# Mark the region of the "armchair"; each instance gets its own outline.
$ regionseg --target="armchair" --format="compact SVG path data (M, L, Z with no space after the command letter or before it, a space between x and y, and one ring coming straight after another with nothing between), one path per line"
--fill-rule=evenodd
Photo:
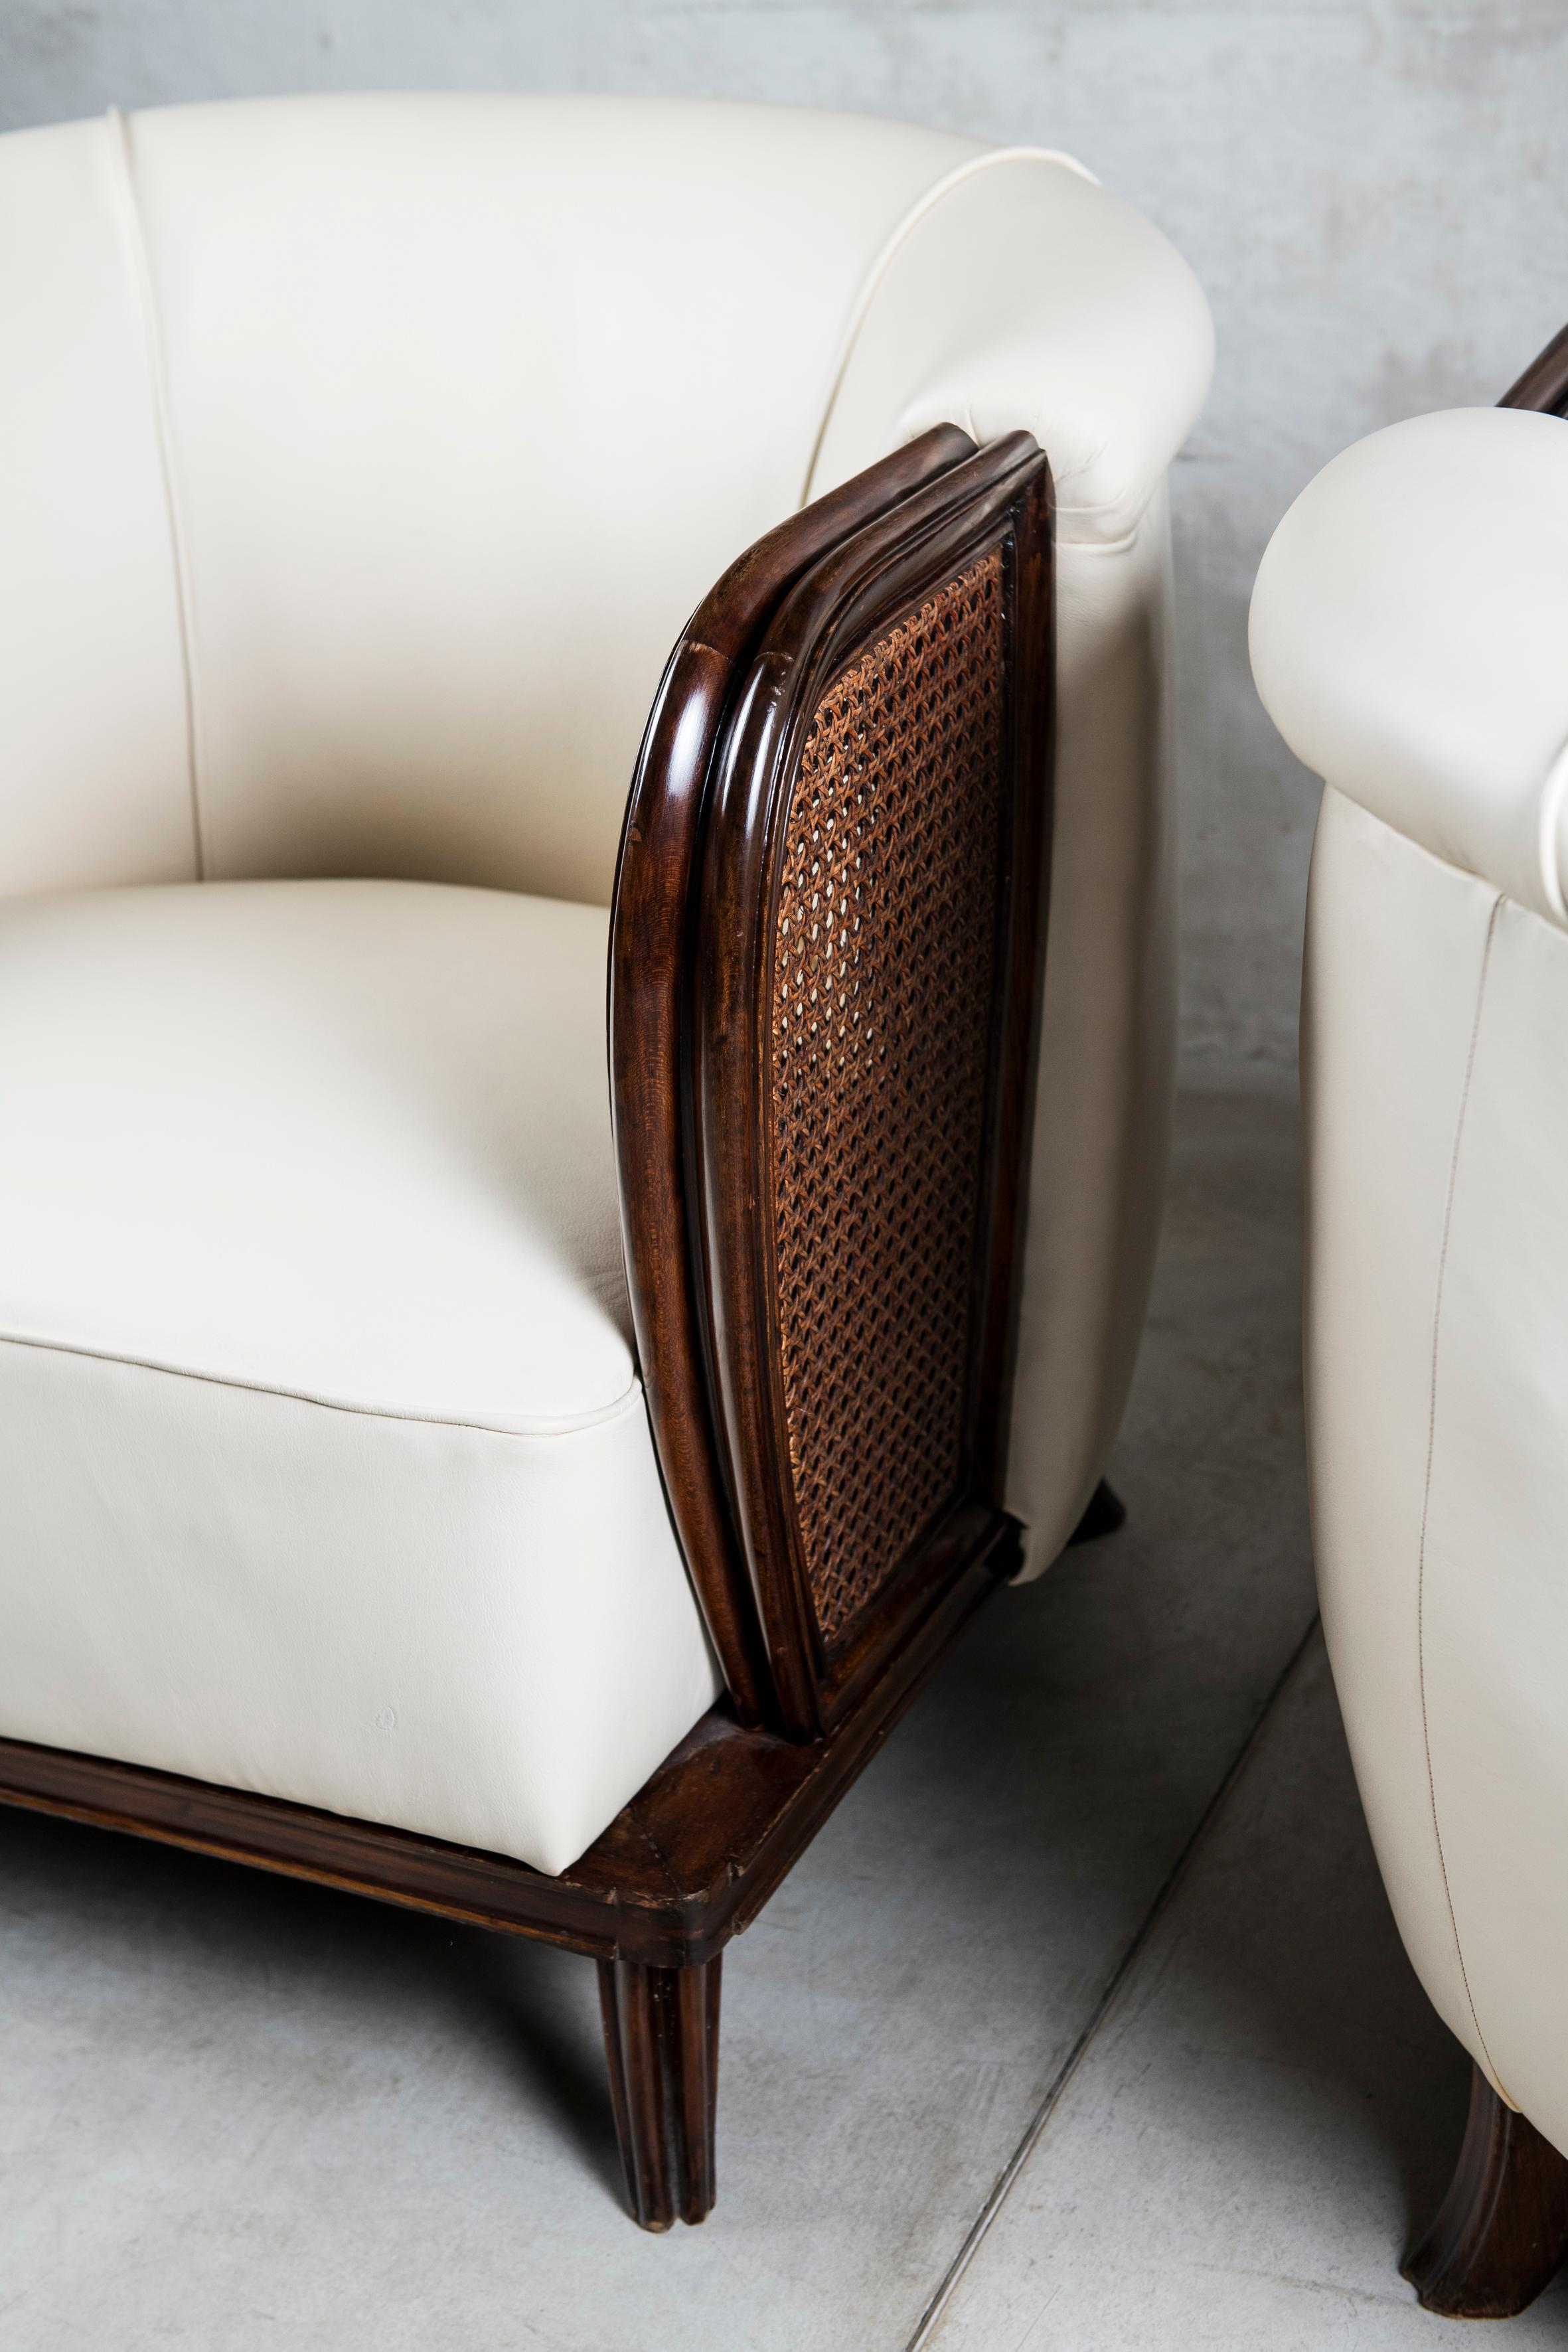
M1561 2013L1568 1952L1568 1782L1560 1666L1566 1622L1562 1554L1568 1325L1557 1280L1568 1263L1563 1178L1568 1135L1562 1038L1568 1013L1568 331L1493 409L1458 410L1392 425L1336 458L1301 495L1269 543L1253 595L1251 651L1259 693L1288 742L1326 781L1309 893L1302 1043L1308 1148L1307 1393L1314 1539L1323 1622L1358 1782L1395 1922L1426 1993L1475 2065L1468 2126L1447 2199L1404 2268L1426 2307L1452 2316L1502 2317L1524 2308L1568 2253L1568 2089Z
M1069 161L866 120L672 101L374 97L192 107L0 139L0 305L14 361L0 380L0 1798L560 1943L596 1959L631 2209L652 2229L710 2207L721 1960L997 1580L1044 1570L1090 1507L1131 1375L1155 1234L1172 1062L1163 471L1199 407L1211 358L1203 297L1167 244Z

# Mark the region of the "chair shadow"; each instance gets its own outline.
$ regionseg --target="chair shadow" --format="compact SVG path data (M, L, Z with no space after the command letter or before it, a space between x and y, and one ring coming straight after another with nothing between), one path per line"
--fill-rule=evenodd
M84 1955L96 1944L106 1962L131 1949L155 1968L162 1945L173 1975L195 1948L220 1973L291 1981L303 2000L375 2008L389 2036L420 2021L438 2039L469 2040L500 2061L523 2103L544 2118L553 2138L618 2206L624 2194L600 2030L595 1970L588 1958L517 1938L456 1925L350 1894L86 1825L0 1806L0 1917L49 1914L49 1934Z
M597 2008L596 1969L591 1960L522 1939L471 1930L465 1932L464 1978L477 1998L486 2002L504 2034L519 2089L528 2100L549 2114L580 2162L619 2208L626 2201ZM587 2017L579 1993L584 1984L592 1990L593 2011Z

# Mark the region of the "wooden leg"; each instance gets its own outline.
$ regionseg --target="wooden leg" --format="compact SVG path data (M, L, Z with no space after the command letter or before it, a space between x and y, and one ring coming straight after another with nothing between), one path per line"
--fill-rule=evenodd
M721 1960L676 1969L647 1967L621 1959L599 1961L600 1988L613 2102L632 2214L644 2229L664 2231L677 2218L693 2224L704 2221L714 2201L714 2142Z
M1444 2315L1476 2319L1508 2318L1524 2310L1546 2286L1568 2252L1568 2162L1530 2123L1500 2100L1478 2067L1473 2075L1468 2116L1456 2171L1441 2207L1426 2233L1401 2267L1424 2308Z
M1117 1531L1126 1523L1126 1507L1107 1481L1101 1480L1098 1485L1076 1528L1068 1540L1068 1548L1099 1539Z

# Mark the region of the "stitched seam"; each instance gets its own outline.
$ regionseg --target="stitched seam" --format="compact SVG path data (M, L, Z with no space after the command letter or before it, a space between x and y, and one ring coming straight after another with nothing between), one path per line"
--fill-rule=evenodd
M174 458L172 421L163 345L148 252L136 198L127 120L119 108L110 108L107 117L119 162L121 192L142 326L174 580L185 727L187 780L196 879L205 879L206 863L198 786L197 730L191 616L191 590Z
M872 262L852 308L833 369L798 501L802 508L809 501L813 480L837 404L876 295L897 256L917 226L958 186L994 166L1023 161L1043 162L1063 166L1098 186L1096 176L1067 152L1025 145L988 150L954 167L928 188L905 212ZM973 439L972 415L964 425Z
M268 1395L329 1411L384 1421L465 1429L504 1437L547 1440L568 1436L608 1423L637 1408L641 1401L640 1384L636 1382L612 1404L571 1421L521 1430L437 1413L392 1410L184 1367L163 1364L111 1350L86 1348L11 1333L0 1333L0 1348L12 1346L84 1360L117 1364L167 1378L192 1381L242 1392Z
M1058 549L1069 548L1077 554L1109 557L1125 554L1138 543L1153 495L1140 512L1137 520L1128 530L1114 540L1089 539L1075 539L1058 530L1055 540ZM1106 509L1058 509L1058 516L1078 514L1093 515Z
M1450 1927L1469 2013L1489 2073L1499 2080L1479 2021L1464 1957L1439 1822L1427 1704L1425 1615L1427 1534L1434 1469L1441 1316L1457 1180L1478 1046L1480 1024L1494 937L1503 900L1500 893L1492 903L1479 977L1474 1016L1452 1151L1434 1305L1427 1448L1419 1542L1417 1596L1417 1653L1424 1747L1432 1823Z

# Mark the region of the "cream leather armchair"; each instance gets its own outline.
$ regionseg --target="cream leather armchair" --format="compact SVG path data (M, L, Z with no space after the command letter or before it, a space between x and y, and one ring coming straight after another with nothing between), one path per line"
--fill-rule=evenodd
M0 139L0 1795L560 1942L596 1957L633 2210L651 2227L709 2208L720 1960L996 1574L1046 1568L1091 1502L1130 1379L1156 1231L1172 1047L1165 470L1205 394L1211 334L1197 286L1163 238L1069 160L868 120L667 101L378 97L193 107Z
M1314 1537L1325 1631L1361 1790L1396 1922L1426 1991L1477 2066L1468 2134L1447 2202L1405 2268L1428 2309L1479 2318L1522 2309L1568 2251L1568 1726L1562 1664L1568 1640L1568 337L1563 337L1498 408L1426 415L1372 436L1332 462L1295 503L1264 556L1251 609L1252 659L1261 697L1292 749L1326 780L1310 887L1302 1042L1309 1164L1307 1377Z

